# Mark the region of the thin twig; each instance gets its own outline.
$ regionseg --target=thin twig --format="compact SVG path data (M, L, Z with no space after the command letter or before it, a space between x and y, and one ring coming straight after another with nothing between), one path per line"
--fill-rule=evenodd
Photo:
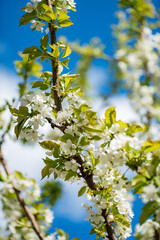
M32 228L36 234L39 238L41 240L45 240L45 238L41 232L41 231L36 220L34 216L31 212L29 208L26 204L23 198L22 198L20 190L18 189L15 182L13 180L12 182L12 186L16 194L17 198L18 201L20 205L24 211L24 212L26 216L29 220L31 222ZM0 162L2 165L8 177L9 175L10 177L10 173L5 160L4 160L1 148L0 149Z

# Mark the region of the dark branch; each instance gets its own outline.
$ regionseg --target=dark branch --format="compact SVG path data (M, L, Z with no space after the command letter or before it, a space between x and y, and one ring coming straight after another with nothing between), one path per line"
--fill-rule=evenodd
M56 108L57 112L61 110L62 109L61 100L60 92L59 87L59 82L58 65L58 58L53 58L55 59L51 60L52 70L53 89L54 98L56 106ZM56 30L53 26L53 24L54 22L48 24L50 35L51 45L57 44L56 43ZM50 0L47 0L47 4L51 9L52 7L52 5ZM53 52L53 48L51 51Z

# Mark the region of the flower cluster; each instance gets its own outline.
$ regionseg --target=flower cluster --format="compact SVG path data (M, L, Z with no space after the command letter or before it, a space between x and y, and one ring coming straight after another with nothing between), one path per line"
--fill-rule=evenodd
M160 108L158 104L160 95L159 94L159 87L158 80L160 76L159 54L160 50L160 34L158 33L153 34L150 28L144 27L142 33L141 37L136 43L134 47L134 51L131 51L123 46L123 47L117 50L115 57L118 61L118 67L122 75L125 80L127 88L132 89L131 96L133 103L134 108L141 114L139 115L143 115L148 111L152 117L159 119Z
M155 235L155 231L158 230L159 226L159 224L157 222L153 221L150 219L148 219L145 223L141 225L137 225L136 228L136 232L135 236L138 237L143 240L154 239Z
M42 232L46 231L46 228L50 226L53 220L53 213L50 209L40 202L40 187L35 180L25 177L19 172L15 172L7 178L3 177L3 182L0 189L0 197L2 201L3 210L7 219L7 223L9 232L9 238L12 239L18 240L22 238L27 240L28 239L38 240L39 238L33 230L30 222L23 211L17 199L13 186L13 182L16 183L16 186L23 196L26 204L30 207L32 214L36 216L37 221ZM1 174L4 175L2 170Z
M85 194L90 204L83 205L87 210L88 216L87 218L93 226L91 233L96 233L96 238L102 238L106 239L110 231L114 233L119 239L125 239L131 235L131 219L133 215L128 193L131 189L131 183L126 176L124 170L127 166L138 173L136 177L132 181L135 191L142 193L142 198L145 203L151 202L158 203L157 198L159 195L159 179L157 175L155 176L152 166L158 167L157 160L155 164L153 155L146 153L159 148L157 141L153 147L151 142L142 143L134 134L143 129L139 126L129 124L116 119L116 112L114 106L106 110L104 119L98 119L97 115L88 105L83 96L82 90L75 86L71 87L78 75L65 74L61 75L63 68L68 66L69 58L63 59L70 55L71 51L69 45L56 42L55 35L56 30L64 26L69 26L72 24L67 13L68 9L75 10L75 5L74 0L58 0L56 1L51 1L51 5L33 1L33 5L28 3L24 10L29 14L29 21L23 16L20 24L32 23L31 28L42 32L46 22L49 24L51 40L52 44L48 44L49 39L47 34L41 38L41 44L40 48L33 46L27 49L23 52L29 54L29 59L40 58L41 61L50 59L54 73L46 72L41 75L42 81L37 81L33 84L33 88L38 87L44 92L36 92L28 94L21 99L21 103L18 110L11 108L11 113L17 117L17 124L15 128L16 135L31 141L44 140L39 142L42 147L47 150L44 160L45 166L42 170L42 178L53 174L55 179L58 177L66 181L77 182L84 185L79 191L78 196ZM142 115L149 115L148 122L151 116L156 116L157 103L159 99L158 90L155 86L160 75L159 68L159 59L157 56L160 50L159 45L159 35L154 35L147 28L143 27L142 36L136 43L133 51L123 48L117 51L115 56L118 68L126 81L127 85L134 90L131 94L137 110ZM53 130L58 129L61 133L57 136L51 133L49 137L45 132L43 125L48 122ZM159 212L157 208L155 214L155 222L159 216ZM55 234L46 237L46 239L56 238ZM58 240L66 238L63 236L58 236ZM51 52L48 52L48 46L52 48ZM142 224L145 223L146 219L142 219ZM139 231L143 232L143 226ZM47 209L46 214L50 215ZM46 89L51 88L50 92Z
M87 199L95 204L90 206L83 205L87 208L88 218L93 226L100 230L100 225L104 225L105 220L103 216L103 211L107 209L111 223L123 220L124 222L123 227L121 224L117 225L118 235L123 238L131 235L131 228L129 227L133 214L130 203L128 200L128 191L130 191L130 185L128 180L123 176L119 167L125 165L128 160L128 149L126 152L126 147L132 151L132 149L137 150L141 149L141 145L137 138L133 136L129 133L130 125L120 121L116 121L114 108L106 109L105 118L99 122L96 115L87 104L85 100L80 95L80 91L76 89L74 93L69 93L64 100L64 110L60 111L56 114L51 115L54 109L54 104L52 99L48 99L49 97L44 93L35 93L25 96L21 101L21 107L27 107L33 114L36 110L36 116L32 117L28 117L26 124L22 128L20 135L21 137L25 137L25 131L29 129L30 133L30 139L33 139L31 132L36 131L38 137L38 127L43 125L47 117L51 117L55 127L62 129L62 131L58 139L54 140L44 141L39 144L44 148L47 149L45 162L46 166L42 171L42 177L54 173L54 176L66 180L73 182L80 180L83 173L87 172L93 176L93 180L97 187L98 194L88 188ZM81 162L77 160L79 155L81 159Z
M29 2L27 4L25 10L27 13L30 13L37 8L38 2L41 2L41 0L32 0L30 1L34 3L33 4Z
M36 141L43 138L44 134L39 133L38 131L39 127L43 127L46 121L47 122L46 118L53 116L52 115L52 110L54 109L55 105L54 106L54 101L51 97L46 94L42 92L40 93L35 93L24 96L20 101L20 106L19 108L22 113L26 118L25 125L24 125L20 136L25 139L29 141Z
M135 192L141 194L142 201L146 204L142 210L140 221L141 225L138 225L136 229L136 235L138 239L153 239L156 233L160 228L159 214L160 200L159 196L160 192L159 179L159 168L160 160L159 150L160 146L158 141L153 142L153 139L158 139L160 127L159 123L160 109L159 101L160 97L159 92L159 85L158 80L160 77L160 60L159 56L160 50L160 34L154 32L149 28L144 25L140 34L140 37L134 41L134 49L130 47L128 43L132 40L127 36L124 40L124 33L128 27L127 22L127 15L120 13L119 15L120 21L118 27L120 31L120 42L123 38L123 44L119 42L120 46L115 55L117 62L118 71L121 73L121 79L125 80L126 87L130 89L130 97L134 108L139 114L141 119L146 127L147 133L142 134L143 140L147 134L148 140L143 144L144 149L147 153L145 163L142 160L142 164L133 169L137 171L137 175L133 180L133 184ZM152 216L152 219L146 220Z
M74 0L58 0L57 3L57 7L62 11L66 11L68 9L75 9L76 3L75 4Z
M28 14L33 15L33 19L30 20L30 23L32 23L31 28L33 30L41 31L42 34L44 30L44 28L46 25L45 20L47 19L44 17L42 17L39 11L38 4L42 2L42 0L31 0L32 3L28 2L26 6L23 10L28 13ZM67 12L65 11L72 9L70 10L75 10L75 4L74 0L61 0L55 1L56 0L52 1L52 4L57 11L62 12ZM49 30L48 26L45 30L46 34L48 34ZM50 20L54 20L52 15ZM50 8L50 13L54 13L53 12ZM38 16L39 17L36 17L35 12L36 12ZM44 8L44 10L48 10L48 8ZM39 12L40 15L38 15ZM45 13L44 14L45 16Z

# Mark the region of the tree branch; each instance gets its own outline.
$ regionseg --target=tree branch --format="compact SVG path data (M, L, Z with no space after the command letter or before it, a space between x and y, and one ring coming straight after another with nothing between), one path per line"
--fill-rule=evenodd
M51 60L52 70L53 89L54 98L57 112L61 110L62 109L61 100L60 92L59 87L59 82L58 65L58 58L54 58L56 59ZM57 44L56 43L56 30L53 26L53 25L49 23L48 25L50 34L51 45ZM51 9L52 7L52 5L50 0L47 0L47 4ZM53 52L53 49L50 51Z
M85 163L80 155L75 155L77 156L73 156L73 157L80 166L79 169L81 173L81 177L85 180L88 186L91 190L98 190L98 189L93 179L93 174L90 173L89 170L85 170L83 164L84 166L84 162ZM109 240L117 240L116 233L115 235L114 229L111 223L108 218L108 213L107 209L103 209L102 212L102 216L104 217L106 228L108 235ZM67 126L66 125L62 126L56 125L53 121L54 120L50 119L51 118L47 119L53 129L56 127L62 131L63 133Z
M58 64L58 60L56 57L55 59L51 61L52 67L52 72L53 78L52 76L53 82L53 86L54 98L57 112L61 110L62 110L61 100L59 86ZM80 155L76 156L74 156L74 158L76 161L76 162L80 164L80 167L79 167L82 177L86 182L88 186L91 190L97 190L97 187L93 179L93 175L88 171L85 171L83 166L84 162ZM104 215L101 215L104 217L106 225L106 229L108 232L110 238L108 239L113 240L117 240L114 230L111 224L107 218L107 214ZM56 44L56 30L49 22L49 30L50 34L51 44ZM59 126L52 121L53 120L49 118L47 119L53 129L56 127L62 131L64 133L66 126ZM52 8L51 0L46 0L49 7ZM106 212L107 213L107 210L105 210Z
M63 124L65 125L61 125L61 126L55 123L54 122L51 118L47 117L46 116L46 120L50 123L52 128L54 129L55 127L62 131L64 133L65 130L67 125Z
M29 208L26 204L24 200L21 195L21 193L18 189L15 182L13 180L12 182L12 186L16 194L17 198L17 199L24 212L26 216L29 220L31 222L32 228L39 238L41 240L45 240L45 238L41 232L41 231L38 225L34 216L31 212ZM1 148L0 149L0 162L2 165L5 171L7 176L10 176L10 172L9 171L5 160L4 160Z

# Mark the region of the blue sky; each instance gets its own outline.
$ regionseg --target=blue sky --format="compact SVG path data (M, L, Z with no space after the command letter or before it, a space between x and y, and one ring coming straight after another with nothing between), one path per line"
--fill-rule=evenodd
M88 43L92 37L99 37L106 46L105 52L109 55L113 55L114 51L113 39L111 25L116 23L115 13L118 9L118 0L80 0L77 4L77 12L71 13L71 19L74 23L74 25L59 31L59 35L65 35L69 41L80 40L82 44L84 43ZM0 27L1 31L0 36L0 66L13 73L15 73L14 65L13 62L19 58L18 51L23 51L27 47L34 45L39 46L39 40L41 37L41 33L34 31L33 33L29 26L18 27L19 23L19 20L23 13L20 9L26 5L27 1L17 0L16 1L10 0L9 1L1 0ZM55 209L55 219L53 224L53 228L61 228L68 232L71 237L78 237L82 240L94 240L96 236L89 236L89 232L91 228L89 222L85 222L82 218L80 220L76 220L69 216L69 213L64 216L60 211L61 205L58 203ZM140 210L142 205L140 200L137 200L134 205L134 209L135 217L132 224L133 228L138 220L140 214ZM96 67L102 67L108 75L107 64L101 61L98 61L94 63ZM77 59L76 55L72 54L70 66L73 71ZM154 0L155 6L160 7L159 0ZM75 211L71 205L70 212ZM65 204L65 199L60 202ZM129 238L134 240L134 237ZM44 68L47 68L46 64Z

